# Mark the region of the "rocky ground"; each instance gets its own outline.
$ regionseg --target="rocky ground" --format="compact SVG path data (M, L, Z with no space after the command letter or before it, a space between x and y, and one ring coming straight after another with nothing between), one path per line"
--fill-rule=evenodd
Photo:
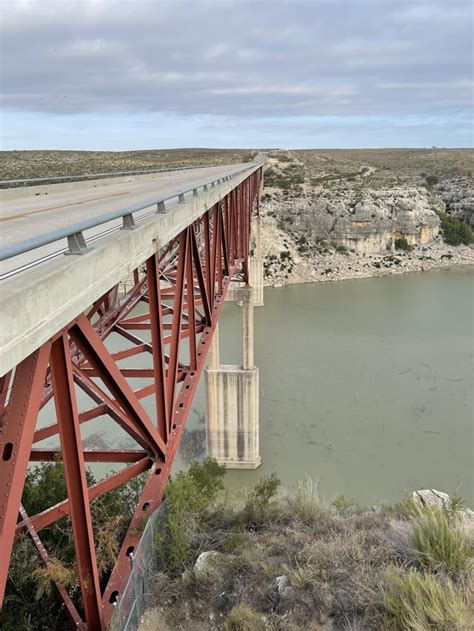
M290 493L277 494L278 480L275 476L263 478L242 502L227 499L222 503L215 484L199 466L195 467L188 474L182 473L168 488L167 512L156 536L157 565L148 578L145 596L146 611L139 626L140 631L332 631L377 631L381 629L424 631L465 631L472 629L473 593L474 512L464 507L460 498L431 489L416 491L394 506L360 507L354 499L339 496L330 504L320 501L315 484L309 478ZM203 488L209 498L206 503L194 499Z
M445 242L440 220L445 212L469 224L474 221L474 184L470 170L474 153L467 150L373 150L348 152L274 152L269 154L261 207L262 223L262 254L265 259L265 284L272 285L358 278L452 266L474 264L474 250L472 244L450 245Z

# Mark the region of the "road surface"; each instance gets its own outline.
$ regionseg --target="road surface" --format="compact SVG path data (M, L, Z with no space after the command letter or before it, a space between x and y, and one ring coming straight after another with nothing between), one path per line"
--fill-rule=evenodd
M84 182L80 189L64 190L63 185L49 185L47 194L32 195L32 189L24 189L26 196L11 200L2 200L2 193L8 194L8 190L0 192L0 246L11 245L35 237L39 237L59 228L66 227L113 211L138 205L145 202L225 176L243 168L249 164L235 164L226 166L199 168L197 169L156 174L145 180L131 177L130 181L113 183L101 180L99 184L90 181ZM66 247L65 239L4 261L0 265L0 274L4 277L15 270ZM121 219L89 230L85 233L88 239L101 233L106 228L110 228L121 224ZM140 212L134 216L140 218Z

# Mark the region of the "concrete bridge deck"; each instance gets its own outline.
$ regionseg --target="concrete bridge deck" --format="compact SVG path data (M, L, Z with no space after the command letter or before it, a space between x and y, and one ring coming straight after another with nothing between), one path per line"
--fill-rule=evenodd
M68 227L117 209L123 209L150 202L149 213L155 199L241 171L235 177L195 196L187 195L183 203L170 205L166 214L155 214L137 222L134 230L118 231L105 235L94 243L94 248L84 256L59 256L9 278L1 283L0 288L2 307L0 315L0 376L11 369L106 292L199 217L261 165L257 163L242 164L140 176L139 181L99 182L60 184L23 189L17 193L22 197L12 198L11 190L0 191L1 210L0 219L0 248L12 246L27 239L44 237L53 230ZM64 239L19 255L2 262L0 272L6 275L18 267L28 265L40 257L49 255L67 246ZM117 219L85 231L84 236L89 240L109 229L117 228L123 222ZM136 221L147 211L139 211L133 215Z

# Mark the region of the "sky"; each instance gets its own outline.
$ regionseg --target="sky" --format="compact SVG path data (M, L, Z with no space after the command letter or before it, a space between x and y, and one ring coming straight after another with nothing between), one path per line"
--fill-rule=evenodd
M273 147L296 148L339 147L456 147L473 145L473 2L467 0L1 0L1 149L57 149L120 150L183 147Z

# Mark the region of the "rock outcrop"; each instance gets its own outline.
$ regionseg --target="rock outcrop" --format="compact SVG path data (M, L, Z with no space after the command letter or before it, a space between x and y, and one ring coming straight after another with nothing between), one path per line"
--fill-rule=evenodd
M396 241L401 238L405 238L409 245L425 245L439 234L440 220L434 211L435 206L423 191L415 188L409 189L400 187L380 191L368 189L362 193L352 190L343 190L321 191L318 195L293 202L280 204L280 211L277 216L280 226L298 237L299 234L335 242L361 254L372 254L393 250Z
M434 190L444 202L446 208L446 212L467 224L474 229L474 180L465 177L461 177L442 181L443 182L435 186Z

